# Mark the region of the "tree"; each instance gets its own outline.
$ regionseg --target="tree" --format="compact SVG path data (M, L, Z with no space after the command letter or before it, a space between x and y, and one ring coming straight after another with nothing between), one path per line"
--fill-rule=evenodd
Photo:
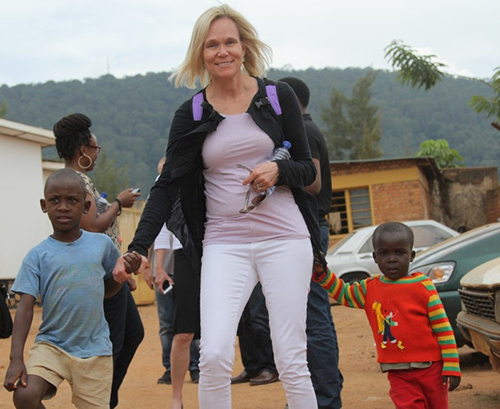
M5 102L0 105L0 118L6 117L5 116L7 112L7 106Z
M344 159L346 152L352 148L352 141L349 137L350 129L350 125L349 121L344 114L345 109L349 99L342 93L333 87L330 98L330 103L328 107L322 107L321 117L326 125L327 129L324 133L325 134L329 151L329 155L331 159Z
M323 107L321 116L327 127L325 134L328 142L331 159L343 159L347 156L351 159L365 159L382 157L382 153L379 146L382 134L378 112L378 106L371 105L371 87L377 75L376 71L370 70L353 84L351 99L333 87L331 94L329 107Z
M400 41L393 40L385 49L386 53L385 56L389 61L393 67L398 69L398 75L397 79L403 84L410 83L412 87L417 88L424 86L426 90L430 89L440 81L444 75L440 68L446 65L439 62L434 62L435 55L427 55L421 56L417 55L416 51L405 45Z
M435 86L442 78L444 74L440 69L447 66L442 63L433 61L436 55L418 56L415 50L399 41L394 40L385 49L386 53L385 56L396 70L398 70L398 80L403 84L410 83L412 87L417 88L424 86L426 90ZM493 116L497 119L490 124L500 131L500 67L497 67L490 81L486 81L481 79L459 76L460 78L477 81L486 85L492 89L493 95L489 98L479 95L472 96L468 104L471 107L478 113L486 113L488 118Z
M128 178L125 170L123 167L117 168L115 161L108 158L106 151L102 151L99 157L99 162L94 171L94 176L93 177L97 190L101 192L106 192L108 196L108 200L113 200L123 190L129 186Z
M500 131L500 67L497 67L492 77L490 82L481 81L491 87L493 91L493 96L489 99L483 96L476 95L471 97L469 104L477 113L485 112L488 118L493 116L497 119L490 124Z
M459 154L457 150L450 148L448 142L444 139L433 140L429 139L422 142L420 146L420 150L417 152L416 156L422 157L426 157L430 156L433 157L436 163L439 168L453 168L458 167L463 165L456 163L459 162L463 162L464 158Z

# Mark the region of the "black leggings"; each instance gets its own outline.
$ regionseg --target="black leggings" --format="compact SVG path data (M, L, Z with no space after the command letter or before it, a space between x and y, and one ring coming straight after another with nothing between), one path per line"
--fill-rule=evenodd
M144 337L144 328L136 305L131 293L129 285L125 283L118 293L110 299L104 300L104 307L105 317L108 323L110 332L110 337L113 347L113 361L114 365L112 386L110 400L110 408L115 408L118 404L118 391L123 381L129 366L138 347Z
M193 267L190 261L182 249L175 250L174 269L174 280L175 284L173 289L174 311L174 319L173 334L186 333L195 333L194 339L200 339L200 279L199 275Z

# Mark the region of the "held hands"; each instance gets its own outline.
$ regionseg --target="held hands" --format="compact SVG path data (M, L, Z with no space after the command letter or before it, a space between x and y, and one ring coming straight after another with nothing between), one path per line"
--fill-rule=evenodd
M326 264L326 261L323 254L321 252L321 256L315 252L314 253L314 258L313 271L312 280L316 282L317 282L321 281L322 277L322 275L327 273L328 272L328 268Z
M16 390L20 385L24 387L28 386L27 385L27 375L26 368L22 360L12 360L7 371L4 383L4 387L10 392Z
M138 270L141 266L142 262L141 255L135 252L131 252L133 253L128 253L123 256L125 269L128 274L131 274Z
M456 376L444 376L443 379L443 384L448 384L448 391L452 391L456 389L459 385L461 381L461 378Z
M129 279L132 273L139 273L149 268L149 263L146 257L139 254L135 252L125 254L125 255L119 257L116 263L115 267L113 271L113 279L119 283L123 283ZM135 271L140 270L137 272Z
M264 162L254 167L247 178L241 184L245 185L251 184L255 191L265 191L276 184L279 175L279 171L278 166L276 162Z
M119 199L121 203L123 208L128 208L132 207L135 202L136 198L140 196L142 194L138 193L133 193L133 190L134 189L130 188L123 191L118 194L117 199Z

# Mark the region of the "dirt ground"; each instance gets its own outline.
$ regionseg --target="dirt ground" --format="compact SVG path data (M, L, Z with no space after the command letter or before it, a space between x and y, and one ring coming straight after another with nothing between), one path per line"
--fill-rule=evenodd
M349 409L385 409L393 406L388 395L388 382L385 375L380 373L375 358L375 350L367 322L363 312L335 305L332 310L338 333L340 349L340 364L345 380L342 395L343 407ZM157 385L156 380L163 374L156 308L152 305L138 307L146 329L145 339L139 348L120 391L120 409L169 408L171 389L170 385ZM462 383L458 389L450 394L450 409L487 409L500 408L500 374L493 372L488 362L468 347L462 347L460 351L463 373ZM251 386L244 384L232 386L233 409L282 409L286 401L280 382L263 386ZM74 406L70 403L70 389L68 383L63 383L56 397L46 402L47 409L66 409ZM187 376L184 388L184 408L193 409L198 407L197 392L197 385L190 382ZM2 382L8 365L8 357L10 349L10 340L0 340L0 369ZM0 396L0 409L10 409L14 407L10 393L1 387ZM28 342L28 347L32 343L41 318L39 308L35 315L33 326ZM242 366L238 353L233 374L240 373Z

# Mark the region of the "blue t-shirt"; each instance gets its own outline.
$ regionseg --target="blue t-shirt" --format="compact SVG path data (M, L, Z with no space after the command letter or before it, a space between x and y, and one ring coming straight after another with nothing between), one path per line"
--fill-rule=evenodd
M104 316L103 306L104 294L104 280L111 278L113 269L120 254L110 238L104 234L82 231L81 237L72 243L61 242L49 237L28 252L12 287L12 291L31 295L36 298L40 293L42 304L42 321L35 342L48 342L79 358L86 358L94 356L108 356L112 354L112 345L109 339L109 328Z

